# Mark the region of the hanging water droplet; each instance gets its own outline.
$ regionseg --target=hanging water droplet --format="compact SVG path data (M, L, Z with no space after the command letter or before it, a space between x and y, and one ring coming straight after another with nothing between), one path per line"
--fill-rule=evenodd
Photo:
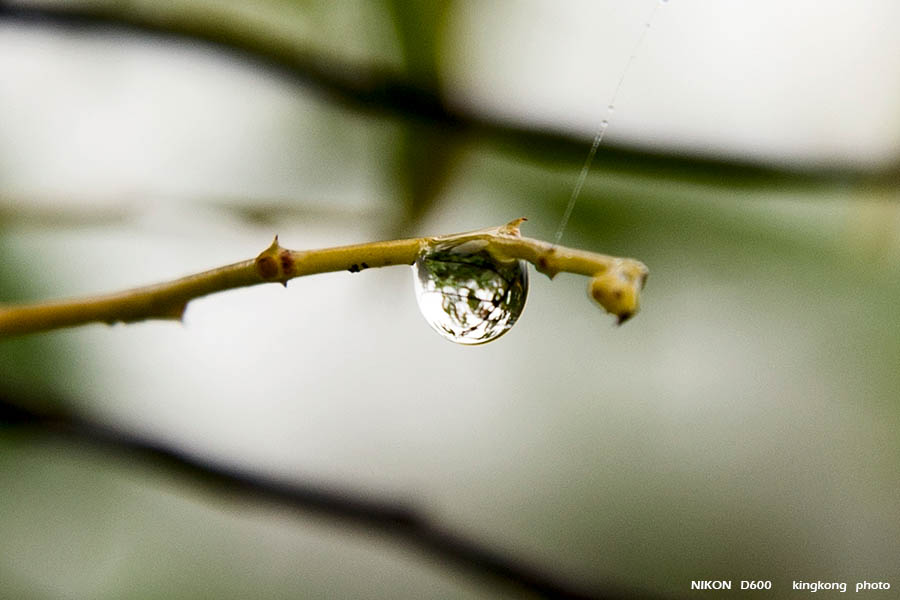
M607 119L603 119L601 122L601 127L602 129L606 129L608 127L609 123Z
M615 105L613 104L609 104L608 107L608 112L611 113L615 111Z
M413 266L415 291L419 307L428 324L442 336L456 343L471 345L489 342L499 337L511 328L523 310L527 295L528 284L526 262L519 260L500 261L487 251L487 240L462 237L436 243L421 253Z

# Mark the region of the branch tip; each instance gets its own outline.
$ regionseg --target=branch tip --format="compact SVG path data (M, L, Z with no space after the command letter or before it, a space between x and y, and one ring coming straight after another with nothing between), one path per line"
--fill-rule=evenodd
M589 285L589 295L606 310L617 317L617 323L621 325L635 315L640 306L640 294L647 277L648 271L644 263L631 259L616 259L609 269L593 277Z

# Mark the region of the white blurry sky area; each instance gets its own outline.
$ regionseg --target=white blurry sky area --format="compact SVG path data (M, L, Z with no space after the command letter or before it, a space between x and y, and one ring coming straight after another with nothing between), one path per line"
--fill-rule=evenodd
M890 0L847 2L840 0L768 0L736 1L672 0L654 9L655 3L583 0L561 3L536 0L489 2L466 0L454 11L444 47L447 53L445 77L448 92L455 101L516 121L544 124L577 132L592 132L605 114L625 64L651 13L653 21L620 90L607 135L609 140L701 154L712 153L768 162L844 164L863 167L896 161L900 145L900 41L895 24L900 20L900 3Z
M354 117L336 111L316 110L321 105L278 77L267 77L209 52L122 35L68 35L52 30L13 27L0 23L0 109L4 115L4 151L0 174L3 178L4 201L61 202L72 208L101 205L147 211L168 201L225 202L300 200L309 208L328 206L335 210L369 208L379 200L377 180L366 160L379 136L379 127L353 128ZM377 190L364 196L360 190Z
M890 574L898 554L897 391L896 263L858 260L865 253L897 255L897 210L832 190L822 199L667 190L665 199L638 197L628 179L593 173L565 242L601 251L619 250L646 260L653 270L642 315L618 330L586 299L584 278L562 275L552 283L535 274L525 314L508 336L481 348L456 347L433 334L417 313L408 269L331 274L222 294L190 304L184 327L173 323L89 327L42 337L69 350L71 372L58 374L52 385L95 417L255 471L416 497L449 523L582 580L615 579L666 591L674 578L700 572L714 576L736 560L763 577L791 567L810 574ZM253 256L278 232L285 246L301 248L370 240L397 218L391 158L399 126L345 112L290 84L203 50L121 36L91 36L0 24L0 204L23 215L35 207L125 207L128 217L117 224L46 228L32 221L5 224L3 260L29 274L41 296L102 291L146 283ZM900 104L900 39L890 31L900 12L895 2L671 2L661 6L622 88L608 135L619 142L775 162L830 163L873 168L897 159ZM441 43L443 84L452 100L504 118L592 134L653 2L455 2ZM561 174L477 147L462 157L439 204L421 226L424 234L486 226L540 210L548 195L567 196L579 164ZM27 547L34 564L2 563L0 573L28 581L50 571L80 576L104 565L92 555L55 544L56 528L37 536L9 515L27 512L34 484L18 486L16 511L0 510L0 537L12 553ZM273 224L250 224L216 205L271 202L297 211ZM585 214L626 214L638 224L631 235L599 240ZM108 559L137 546L127 515L118 522ZM242 526L266 551L283 545L264 526L246 520ZM157 582L191 575L187 563L158 565ZM180 539L186 555L213 554L202 540ZM28 377L5 363L4 381L27 387ZM319 583L351 574L324 568ZM523 197L499 182L519 184L536 194ZM61 500L49 513L78 512ZM61 548L56 554L32 551L36 546ZM363 23L345 35L366 36Z

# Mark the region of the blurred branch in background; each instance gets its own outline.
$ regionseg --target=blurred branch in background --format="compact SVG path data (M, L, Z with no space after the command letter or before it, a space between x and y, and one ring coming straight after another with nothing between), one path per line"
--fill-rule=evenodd
M211 502L237 509L267 503L303 513L328 516L345 525L361 527L400 541L471 574L546 597L560 598L651 599L661 597L636 590L628 590L610 586L579 587L535 566L504 555L478 542L465 538L431 519L418 509L403 501L375 500L341 490L310 484L281 482L190 456L178 450L119 431L97 425L66 412L35 410L0 396L0 427L33 429L35 436L53 435L75 445L95 449L139 463L145 468L158 468L183 481L197 493L205 493Z
M432 137L413 136L432 150L436 145L453 147L453 136L470 135L536 161L571 165L581 162L587 148L586 139L537 128L504 124L462 108L449 107L443 102L436 77L424 77L421 73L434 71L413 61L410 77L385 64L353 62L303 47L300 42L217 5L162 5L108 2L44 4L0 2L0 18L17 23L92 31L128 31L149 35L184 39L207 44L274 70L354 110L401 119L416 130L429 129L440 138L440 144ZM595 164L604 171L720 187L813 191L836 184L890 186L897 180L897 168L872 173L850 168L809 168L764 166L747 162L688 156L605 144ZM409 193L418 199L422 194L422 182L409 181ZM417 146L408 148L414 159L422 149ZM412 206L412 215L422 212L424 207ZM408 34L401 40L409 46Z
M378 217L377 209L348 207L336 205L316 205L297 202L287 197L235 195L224 194L204 196L196 194L168 195L148 206L146 195L138 193L118 193L114 196L73 191L63 197L50 194L22 194L0 193L0 226L7 224L26 225L44 229L74 227L90 225L130 223L151 216L154 211L169 210L180 203L235 216L244 222L268 229L286 223L343 219L361 221Z

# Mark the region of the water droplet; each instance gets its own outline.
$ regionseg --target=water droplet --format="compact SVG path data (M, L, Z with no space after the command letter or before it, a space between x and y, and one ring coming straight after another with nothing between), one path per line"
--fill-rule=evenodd
M498 260L487 249L487 241L463 236L437 243L421 253L413 266L415 291L419 307L428 324L442 336L456 343L471 345L486 343L499 337L511 328L520 316L525 304L528 289L527 264L520 260Z
M613 104L609 104L608 107L608 112L612 113L615 109L615 105Z
M605 119L601 121L601 127L605 129L606 128L607 128L609 124L608 120Z

